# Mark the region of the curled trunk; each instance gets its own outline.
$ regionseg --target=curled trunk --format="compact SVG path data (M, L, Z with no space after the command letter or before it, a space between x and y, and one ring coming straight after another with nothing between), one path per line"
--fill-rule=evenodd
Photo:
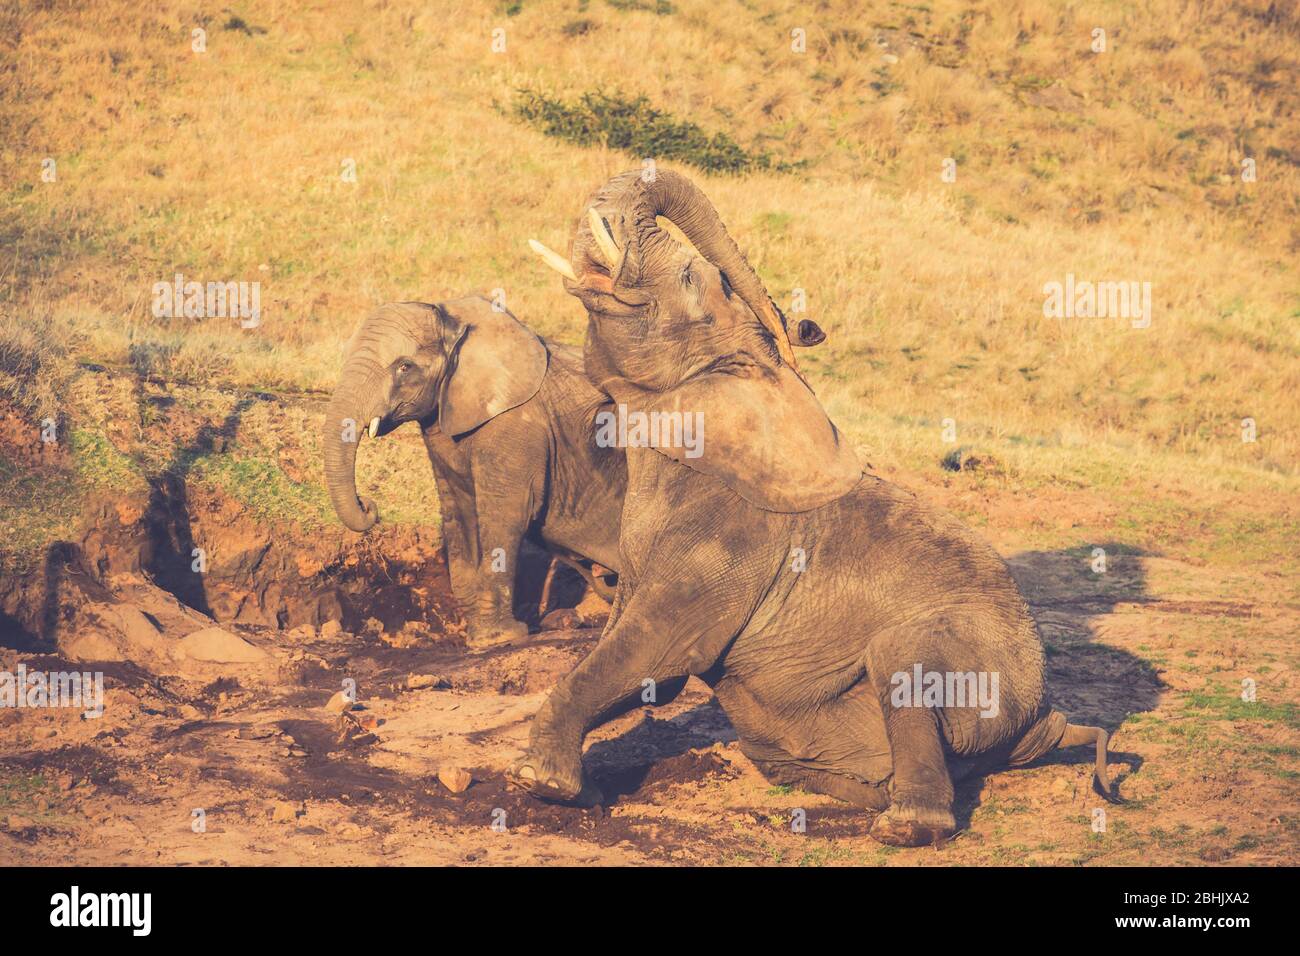
M712 203L689 178L669 170L659 170L648 183L636 171L617 176L597 198L596 203L607 202L624 208L629 239L628 257L633 281L646 271L653 269L657 261L675 241L654 222L661 215L677 226L701 254L726 275L735 290L775 338L783 360L792 368L796 367L789 336L783 318L771 299L762 281L727 231ZM584 221L579 228L579 243L587 248L580 250L590 257L587 245L595 240Z
M347 369L334 394L327 410L323 436L324 470L328 492L337 515L345 526L356 532L366 531L378 521L378 511L373 501L359 499L356 492L355 471L357 447L370 416L362 398L366 393L366 377L362 370L353 365Z

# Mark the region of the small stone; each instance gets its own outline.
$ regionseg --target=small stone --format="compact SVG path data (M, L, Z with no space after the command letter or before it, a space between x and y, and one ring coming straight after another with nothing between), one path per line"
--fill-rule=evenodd
M437 778L450 792L458 794L468 789L473 779L470 773L458 767L443 767L438 770Z
M444 687L449 686L446 679L437 675L419 674L412 674L407 677L406 688L413 690Z
M1049 789L1054 795L1063 796L1068 794L1071 789L1069 782L1064 777L1055 777L1052 782Z
M19 815L8 815L6 822L6 826L9 831L21 831L33 827L35 824L33 820Z
M580 612L572 608L565 608L552 611L545 615L540 624L542 631L579 629L585 626L584 618Z
M292 823L305 812L301 805L288 802L277 802L273 805L271 817L273 823L284 824Z
M190 659L216 663L255 663L266 659L268 655L265 651L219 627L207 627L194 632L182 639L179 645L183 653Z
M345 713L351 710L355 705L355 701L344 691L337 691L326 704L326 709L334 713Z
M65 773L59 775L56 782L61 791L71 791L75 786L77 781L72 774Z
M320 628L320 637L324 639L332 639L338 637L342 630L341 624L337 621L331 620L322 624Z

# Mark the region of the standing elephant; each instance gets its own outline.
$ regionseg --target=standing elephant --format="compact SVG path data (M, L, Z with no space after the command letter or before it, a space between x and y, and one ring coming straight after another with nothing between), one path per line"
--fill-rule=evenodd
M648 182L636 170L614 178L593 196L574 236L564 286L589 312L584 365L589 379L628 414L703 416L703 450L627 443L628 486L621 523L619 584L611 617L597 646L552 692L535 717L527 751L511 770L512 781L546 799L593 801L600 795L582 773L582 746L588 731L639 704L648 679L664 703L694 674L712 686L746 753L767 777L879 811L870 832L890 845L938 842L954 832L952 775L995 766L1024 764L1058 747L1094 744L1098 786L1109 794L1104 730L1071 725L1046 700L1043 648L1031 616L1002 559L965 526L863 470L796 368L780 315L705 196L687 178L664 170ZM675 223L700 252L688 252L655 223L658 215Z
M528 627L512 615L517 560L522 539L531 532L548 551L575 565L598 591L613 595L606 578L617 565L619 524L626 479L624 451L593 442L594 418L608 400L585 379L578 350L544 342L508 312L498 311L483 297L469 297L437 304L410 302L383 305L364 321L347 347L343 372L327 412L324 436L325 473L331 501L341 521L353 531L365 531L379 520L374 502L358 500L354 472L358 441L363 433L376 438L411 420L420 423L439 493L452 590L466 615L469 646L476 649L527 639Z

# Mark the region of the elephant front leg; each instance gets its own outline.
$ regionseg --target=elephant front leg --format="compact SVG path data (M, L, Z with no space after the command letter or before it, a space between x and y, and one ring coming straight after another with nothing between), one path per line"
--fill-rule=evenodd
M527 625L514 617L514 589L521 541L526 529L526 520L521 516L496 516L494 520L479 520L480 563L474 570L473 592L466 607L467 643L471 649L480 650L498 646L518 644L526 641L529 633Z
M725 616L697 614L688 606L674 605L640 593L633 595L610 622L600 642L585 659L556 686L534 718L527 751L513 766L509 775L513 782L541 798L589 805L601 801L599 791L582 773L582 747L588 731L638 706L667 703L679 693L690 675L705 672L718 658L735 632L719 620ZM675 607L672 616L665 620L664 607Z

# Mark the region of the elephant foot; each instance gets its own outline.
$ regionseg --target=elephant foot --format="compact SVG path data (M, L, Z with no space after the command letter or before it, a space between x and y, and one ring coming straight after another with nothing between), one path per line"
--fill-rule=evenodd
M528 641L529 633L527 625L521 622L513 621L507 624L473 627L469 629L466 640L467 646L472 653L480 653L499 647L522 645Z
M902 803L894 803L872 823L869 834L883 844L899 847L912 847L943 844L956 832L956 823L951 811L946 807L926 806L909 801Z
M586 807L596 806L603 803L604 797L600 789L588 780L582 771L580 761L576 768L531 750L513 764L507 775L508 780L534 797L551 802L563 803Z

